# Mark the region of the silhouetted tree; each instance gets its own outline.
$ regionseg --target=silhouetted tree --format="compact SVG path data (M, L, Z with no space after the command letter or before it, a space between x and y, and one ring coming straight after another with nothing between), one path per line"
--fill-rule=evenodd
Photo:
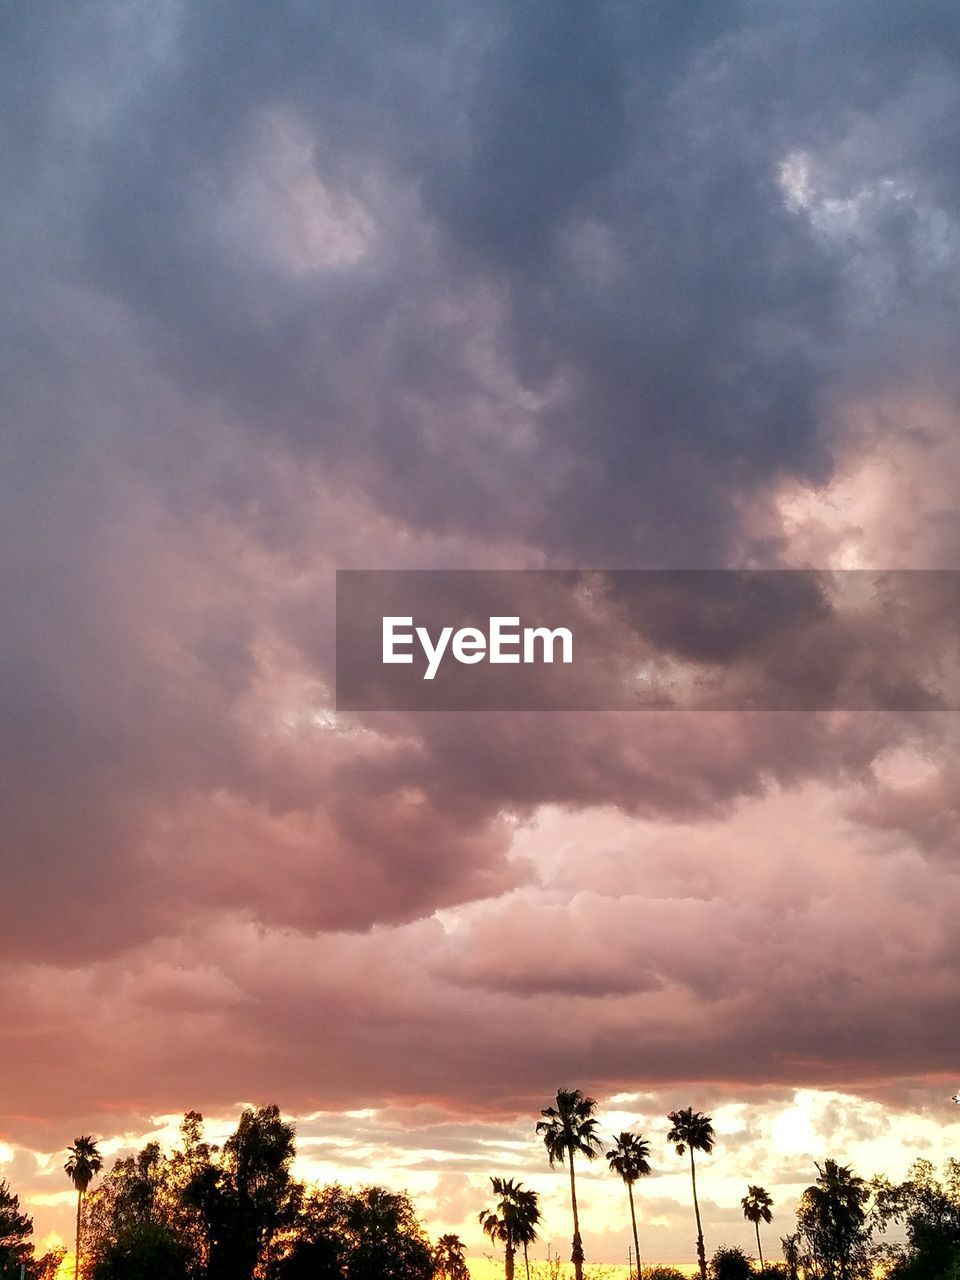
M188 1247L173 1235L168 1228L150 1220L124 1228L117 1238L109 1242L92 1269L92 1280L190 1280L190 1257Z
M530 1280L529 1246L537 1241L538 1237L537 1229L541 1220L541 1214L539 1206L539 1194L532 1190L522 1189L518 1194L518 1241L523 1247L526 1280Z
M906 1243L886 1250L892 1265L889 1275L894 1280L949 1280L960 1273L960 1161L948 1160L944 1168L945 1180L938 1179L933 1165L927 1160L917 1160L911 1167L907 1178L902 1184L892 1185L882 1178L875 1181L876 1198L872 1216L882 1232L892 1223L900 1223L906 1234Z
M744 1218L754 1224L755 1228L760 1266L763 1270L764 1262L759 1228L761 1221L768 1224L772 1221L773 1200L769 1193L762 1187L757 1185L749 1185L747 1195L740 1201Z
M805 1263L805 1257L802 1245L802 1238L799 1231L781 1238L781 1248L789 1280L799 1280L800 1272Z
M580 1231L575 1179L575 1155L580 1154L589 1160L595 1159L602 1152L602 1144L597 1133L596 1100L584 1095L579 1089L571 1090L559 1089L553 1106L541 1110L542 1119L536 1126L536 1132L542 1136L551 1167L569 1161L570 1192L574 1231L571 1258L574 1265L576 1280L583 1280L584 1255Z
M812 1261L822 1280L851 1280L855 1277L870 1276L872 1269L869 1256L866 1208L869 1192L863 1180L852 1172L849 1166L842 1166L829 1158L818 1169L818 1180L803 1193L798 1207L797 1224Z
M720 1246L712 1255L709 1265L709 1274L712 1280L750 1280L752 1273L751 1259L738 1246Z
M64 1247L56 1247L33 1262L32 1267L28 1267L26 1274L29 1280L55 1280L61 1273L62 1264L67 1252Z
M480 1225L492 1242L504 1244L505 1253L505 1270L508 1280L513 1280L515 1253L518 1248L523 1248L526 1277L530 1278L529 1246L538 1239L537 1227L540 1221L539 1196L537 1192L525 1188L515 1180L491 1177L490 1181L497 1200L494 1210L483 1210L479 1216Z
M341 1251L338 1242L328 1238L313 1239L296 1239L287 1253L275 1262L269 1273L272 1279L279 1280L343 1280L344 1272L341 1265Z
M147 1144L141 1151L117 1160L95 1190L85 1198L83 1229L86 1259L94 1272L104 1259L116 1260L125 1254L116 1247L150 1249L158 1239L173 1241L186 1252L190 1273L199 1276L206 1274L208 1253L203 1217L188 1194L195 1179L199 1181L203 1169L212 1183L220 1175L211 1161L211 1149L200 1141L202 1119L195 1113L189 1113L180 1129L184 1137L184 1147L166 1155L155 1141Z
M118 1159L95 1191L85 1198L83 1229L86 1255L95 1262L121 1234L139 1226L162 1221L164 1206L165 1161L158 1143L151 1142L139 1152L123 1159Z
M267 1270L270 1280L343 1280L347 1245L347 1211L351 1195L335 1185L301 1196L296 1219L287 1238L282 1241L279 1253Z
M282 1119L276 1105L242 1112L238 1127L225 1144L219 1163L199 1165L185 1192L186 1200L200 1212L207 1241L207 1280L251 1280L255 1269L267 1252L275 1234L295 1221L300 1189L291 1179L290 1170L294 1154L294 1127Z
M77 1205L75 1247L75 1280L79 1280L81 1268L81 1228L83 1199L93 1179L103 1166L103 1161L96 1142L90 1135L81 1135L68 1150L68 1157L64 1169L77 1192Z
M21 1211L19 1197L15 1195L6 1180L0 1180L0 1276L19 1274L20 1266L33 1262L33 1247L30 1240L33 1230L32 1218Z
M436 1275L444 1280L469 1280L469 1272L466 1264L464 1243L457 1234L447 1233L439 1238L434 1249L434 1258Z
M504 1179L493 1175L490 1180L496 1201L494 1208L481 1210L478 1216L480 1227L493 1244L500 1244L504 1246L506 1280L513 1280L514 1276L515 1254L518 1242L517 1232L518 1224L516 1210L516 1194L518 1186L513 1179Z
M707 1280L707 1269L705 1249L697 1191L694 1152L701 1151L708 1154L712 1151L715 1139L711 1118L690 1108L669 1113L668 1118L671 1124L667 1140L674 1145L678 1155L682 1156L689 1149L690 1159L693 1200L697 1230L697 1257L702 1280Z
M270 1272L287 1280L291 1277L320 1280L335 1276L342 1280L432 1280L435 1269L434 1253L408 1196L374 1186L352 1192L333 1184L304 1198L294 1230L295 1239L285 1262ZM305 1263L317 1261L317 1270L309 1270Z
M439 1260L446 1259L447 1280L470 1280L456 1236L445 1237L446 1251L435 1255L408 1196L373 1186L352 1193L336 1185L310 1192L291 1176L295 1131L274 1106L243 1112L236 1130L220 1150L204 1142L201 1115L188 1111L181 1126L182 1146L168 1155L154 1142L117 1162L95 1190L84 1199L83 1235L88 1280L253 1280L397 1280L433 1280ZM536 1194L510 1183L514 1241L522 1245L539 1218ZM53 1280L35 1269L28 1280Z
M612 1148L607 1151L607 1158L611 1170L619 1175L627 1187L637 1267L637 1280L643 1280L641 1257L632 1187L641 1176L648 1176L651 1172L649 1161L650 1148L648 1142L641 1136L622 1131L615 1140Z
M409 1197L380 1187L368 1187L352 1196L347 1209L346 1221L348 1248L346 1272L347 1280L431 1280L434 1270L433 1254Z
M202 1184L218 1153L218 1148L205 1140L203 1116L198 1112L192 1109L186 1112L180 1125L180 1146L171 1153L166 1162L164 1176L169 1211L168 1224L175 1233L190 1249L193 1269L202 1274L206 1271L209 1246L202 1214L191 1189Z

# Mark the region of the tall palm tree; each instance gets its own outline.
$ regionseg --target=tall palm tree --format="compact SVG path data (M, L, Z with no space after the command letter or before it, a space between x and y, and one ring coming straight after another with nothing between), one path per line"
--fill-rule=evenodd
M542 1120L536 1124L536 1132L542 1135L551 1167L568 1160L573 1223L574 1229L571 1258L575 1269L575 1280L583 1280L583 1268L584 1256L579 1225L575 1178L575 1154L581 1154L589 1160L596 1159L602 1150L602 1144L597 1133L596 1101L584 1095L579 1089L571 1090L559 1089L556 1096L556 1105L541 1110Z
M747 1194L741 1201L744 1218L755 1225L758 1252L761 1270L765 1267L762 1250L759 1227L761 1221L768 1224L772 1221L773 1200L769 1193L761 1186L749 1185Z
M457 1234L444 1234L438 1240L434 1250L434 1257L437 1275L444 1277L444 1280L470 1280L465 1258L465 1246Z
M89 1135L81 1135L75 1139L74 1145L68 1148L68 1159L64 1165L64 1169L78 1193L77 1205L75 1255L75 1280L79 1280L81 1267L81 1219L83 1198L92 1180L103 1167L103 1160L95 1140Z
M642 1267L633 1196L633 1186L639 1177L649 1175L652 1171L649 1162L650 1146L642 1136L622 1131L615 1141L613 1146L607 1153L607 1159L611 1170L620 1176L627 1187L637 1265L637 1280L642 1280Z
M668 1141L675 1146L677 1154L681 1156L689 1149L693 1196L697 1231L697 1252L701 1280L707 1280L706 1256L697 1194L694 1152L699 1151L709 1154L713 1148L715 1137L711 1118L690 1108L668 1113L671 1128L668 1133Z
M523 1188L518 1184L515 1190L514 1206L515 1232L516 1241L523 1249L526 1280L530 1280L530 1268L528 1252L529 1246L538 1239L537 1227L541 1220L539 1204L539 1194L535 1191Z

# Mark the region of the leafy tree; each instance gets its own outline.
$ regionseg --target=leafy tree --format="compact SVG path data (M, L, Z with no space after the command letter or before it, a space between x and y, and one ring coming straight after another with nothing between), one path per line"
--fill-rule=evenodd
M92 1262L97 1262L105 1252L125 1231L162 1220L164 1168L165 1162L158 1143L150 1143L141 1151L123 1159L118 1159L95 1191L85 1199L83 1231L87 1255Z
M33 1261L33 1247L30 1240L33 1230L32 1218L21 1211L19 1197L15 1195L6 1180L0 1180L0 1275L19 1275L19 1267Z
M701 1280L707 1280L707 1269L705 1249L696 1185L695 1151L701 1151L708 1155L713 1149L715 1137L711 1118L691 1108L687 1108L667 1114L671 1125L667 1137L680 1157L689 1149L694 1209L697 1229L697 1254Z
M434 1249L434 1259L436 1275L444 1280L469 1280L469 1272L466 1264L464 1242L455 1234L444 1234L438 1240Z
M90 1135L81 1135L75 1139L73 1146L68 1149L68 1157L64 1169L77 1192L76 1236L75 1241L75 1280L79 1280L81 1268L81 1228L83 1199L93 1179L102 1169L103 1161L96 1142Z
M584 1095L579 1089L571 1090L559 1089L553 1106L549 1106L541 1111L542 1120L536 1125L536 1132L542 1136L551 1167L569 1161L570 1191L574 1231L571 1257L575 1270L575 1280L583 1280L584 1255L580 1231L575 1182L575 1155L580 1154L589 1160L597 1158L603 1148L597 1132L596 1101Z
M635 1135L629 1132L621 1132L614 1141L614 1145L607 1153L608 1162L611 1170L620 1176L627 1187L637 1266L637 1280L643 1280L643 1275L633 1193L633 1186L640 1177L647 1176L652 1172L649 1160L650 1149L649 1142L639 1135Z
M184 1193L188 1203L199 1211L207 1241L207 1280L252 1280L255 1269L268 1253L275 1235L295 1221L300 1189L291 1179L290 1168L294 1154L294 1126L282 1120L276 1105L242 1112L238 1127L225 1144L219 1163L199 1164Z
M121 1242L139 1241L144 1227L157 1228L144 1237L172 1239L187 1252L190 1274L203 1275L207 1272L208 1248L203 1219L190 1194L193 1182L215 1182L219 1175L211 1160L211 1148L202 1142L202 1116L189 1112L181 1127L184 1146L167 1156L156 1142L148 1143L142 1150L116 1162L95 1191L85 1199L84 1226L85 1252L94 1268L104 1259L124 1256L116 1250Z
M93 1266L91 1280L190 1280L189 1249L165 1227L148 1220L124 1229L119 1236L108 1244Z
M287 1239L282 1240L279 1253L267 1270L271 1280L343 1280L346 1251L346 1222L349 1197L340 1187L333 1186L301 1198L297 1218Z
M798 1208L797 1223L813 1265L823 1280L852 1280L856 1277L870 1277L872 1269L870 1256L866 1208L869 1192L863 1179L854 1174L849 1166L842 1166L829 1158L818 1169L818 1180L803 1193Z
M772 1220L773 1201L770 1195L763 1187L756 1185L749 1185L747 1195L740 1201L744 1218L754 1224L755 1228L758 1252L761 1270L765 1267L760 1236L760 1221L769 1224Z
M340 1263L341 1252L338 1243L325 1237L314 1240L297 1239L288 1253L276 1262L269 1274L277 1280L343 1280L344 1273Z
M645 1274L645 1280L686 1280L685 1274L675 1267L665 1265L656 1265L652 1267L647 1267Z
M26 1253L17 1258L6 1256L0 1251L0 1277L4 1280L21 1280L21 1274L27 1280L55 1280L60 1273L61 1267L66 1254L66 1248L58 1247L38 1258L34 1256L33 1246L28 1243Z
M905 1228L906 1244L887 1249L893 1264L890 1274L893 1280L949 1280L960 1271L960 1161L948 1160L945 1167L945 1182L937 1179L933 1165L928 1160L918 1160L912 1166L904 1183L894 1186L882 1179L875 1182L876 1198L872 1215L882 1232L893 1222Z
M710 1260L709 1267L709 1274L712 1280L750 1280L752 1273L752 1266L750 1258L738 1246L721 1246L715 1251Z
M365 1188L350 1198L346 1218L348 1248L346 1274L349 1280L431 1280L434 1272L433 1253L408 1196L375 1186Z
M27 1276L32 1280L55 1280L60 1274L63 1261L66 1255L66 1249L62 1247L56 1247L34 1262L31 1268L27 1268Z
M431 1280L435 1272L434 1253L408 1196L374 1186L352 1192L334 1184L304 1198L294 1230L294 1240L284 1262L269 1273L287 1279L294 1276L299 1280L325 1280L329 1276L344 1280ZM315 1260L318 1264L317 1270L310 1270L306 1263Z
M193 1190L215 1179L213 1163L219 1149L205 1141L202 1114L193 1110L185 1113L180 1126L181 1144L167 1159L164 1172L165 1196L169 1216L166 1220L179 1239L186 1243L190 1251L193 1269L201 1274L206 1273L209 1247L203 1216Z

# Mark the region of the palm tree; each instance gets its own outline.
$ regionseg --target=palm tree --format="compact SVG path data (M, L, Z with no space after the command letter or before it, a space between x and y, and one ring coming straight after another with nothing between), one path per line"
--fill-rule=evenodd
M633 1186L639 1177L648 1175L652 1172L648 1157L650 1153L649 1143L642 1137L628 1132L622 1132L615 1140L614 1145L607 1153L608 1162L611 1170L619 1175L627 1186L633 1234L637 1263L637 1280L642 1280L642 1269L633 1195Z
M514 1272L514 1249L508 1225L494 1210L482 1210L478 1216L479 1222L483 1231L493 1244L503 1244L505 1248L505 1274L506 1280L513 1280Z
M797 1232L781 1238L781 1244L784 1261L787 1268L789 1280L799 1280L799 1272L803 1262L803 1255L801 1245L801 1234Z
M697 1251L701 1280L707 1280L706 1256L697 1194L694 1152L699 1151L709 1154L713 1148L715 1137L711 1118L690 1108L669 1113L667 1118L671 1123L668 1140L675 1148L678 1155L682 1156L689 1149L694 1206L697 1229Z
M832 1159L827 1159L822 1166L817 1164L818 1178L801 1196L797 1212L797 1224L815 1262L820 1269L841 1280L849 1280L861 1266L866 1267L867 1242L866 1209L869 1193L866 1183L848 1166L842 1166Z
M88 1134L76 1138L74 1144L68 1150L68 1160L63 1167L78 1194L76 1226L75 1261L75 1280L79 1280L81 1265L81 1218L83 1197L94 1177L103 1168L103 1160L95 1140Z
M443 1277L447 1280L469 1280L469 1273L465 1259L465 1246L459 1237L454 1234L444 1234L438 1240L434 1250L434 1257L436 1268L436 1274Z
M492 1242L503 1244L505 1255L505 1272L506 1280L513 1280L515 1252L518 1243L517 1232L517 1195L523 1190L514 1180L491 1177L490 1181L497 1200L496 1207L492 1210L482 1210L479 1215L479 1221L482 1229Z
M523 1247L526 1280L530 1280L530 1269L528 1252L529 1246L538 1239L537 1227L540 1223L539 1194L535 1191L516 1186L514 1203L515 1235L516 1242Z
M537 1123L536 1132L542 1135L551 1167L568 1159L572 1212L574 1229L571 1258L575 1269L575 1280L583 1280L583 1268L584 1256L580 1232L576 1192L574 1159L576 1154L581 1154L589 1160L595 1159L603 1148L596 1131L598 1122L595 1116L597 1104L593 1098L586 1097L579 1089L571 1090L559 1089L556 1096L556 1106L549 1106L541 1111L543 1119Z
M765 1266L762 1250L759 1227L761 1221L768 1224L772 1221L773 1200L769 1193L761 1186L749 1185L747 1194L741 1201L744 1218L754 1224L755 1228L761 1272Z

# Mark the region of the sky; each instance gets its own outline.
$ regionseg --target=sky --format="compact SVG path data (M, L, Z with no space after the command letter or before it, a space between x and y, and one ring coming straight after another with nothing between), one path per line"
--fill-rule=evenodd
M531 1128L559 1085L597 1096L606 1129L641 1126L655 1150L638 1217L648 1258L690 1260L692 1235L685 1179L665 1140L667 1110L690 1104L715 1116L721 1140L702 1177L707 1245L751 1242L737 1205L749 1179L771 1188L780 1235L817 1159L836 1154L867 1175L957 1151L958 969L960 723L944 712L333 712L333 587L336 568L957 568L959 559L960 9L944 1L438 2L40 0L4 8L0 41L3 409L0 445L0 1170L28 1200L39 1234L71 1235L63 1147L92 1131L112 1156L198 1107L222 1133L244 1103L275 1102L299 1124L304 1175L410 1188L433 1230L459 1230L476 1256L489 1174L516 1175L543 1192L555 1251L569 1235L562 1182L546 1168ZM597 1169L582 1180L587 1260L623 1261L629 1236L623 1189Z

